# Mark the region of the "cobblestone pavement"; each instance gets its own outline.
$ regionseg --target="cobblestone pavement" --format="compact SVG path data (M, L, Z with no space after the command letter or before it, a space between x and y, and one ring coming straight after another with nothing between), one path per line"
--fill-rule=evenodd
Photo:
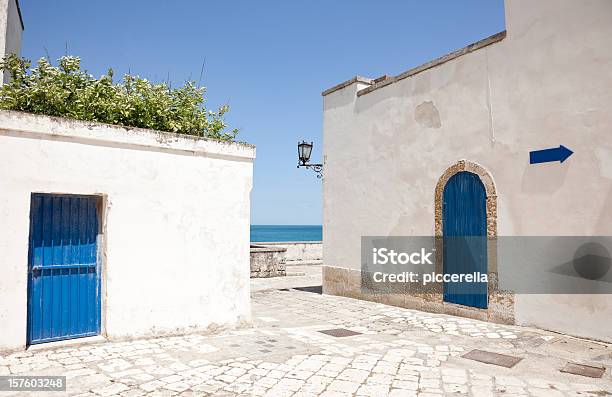
M612 346L521 327L504 326L444 315L438 315L315 293L319 288L279 289L258 288L253 293L253 328L223 332L215 335L196 334L121 342L105 342L22 352L0 355L0 374L45 375L67 375L67 394L85 396L195 396L204 395L225 396L240 395L251 396L438 396L442 395L505 396L612 396L612 378L609 368L601 380L558 372L569 361L612 366ZM460 356L474 348L522 357L522 361L511 369L469 360ZM318 331L343 327L361 333L355 336L335 337ZM0 392L0 396L26 394ZM47 392L40 395L50 396L64 394Z

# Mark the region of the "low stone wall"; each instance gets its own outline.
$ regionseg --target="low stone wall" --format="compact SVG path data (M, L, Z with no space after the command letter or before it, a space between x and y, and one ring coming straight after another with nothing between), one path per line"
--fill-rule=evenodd
M280 248L286 248L286 265L293 265L322 264L322 241L300 241L298 242L267 242L255 243L259 246L262 246Z
M286 269L285 265L287 249L282 247L270 247L259 244L255 245L251 244L250 249L250 278L263 278L281 276L286 276Z

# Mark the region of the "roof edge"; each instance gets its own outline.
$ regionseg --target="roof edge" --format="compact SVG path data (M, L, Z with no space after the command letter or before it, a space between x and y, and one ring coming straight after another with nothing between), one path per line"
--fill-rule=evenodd
M506 36L506 30L504 30L495 34L466 46L458 50L452 52L416 67L402 73L398 75L381 81L371 85L357 92L358 97L369 93L373 91L422 72L467 54L478 50L503 40Z
M22 15L20 6L19 1L20 0L15 0L15 2L18 14L19 17L22 30L23 32L25 29L25 28Z
M88 144L98 144L114 146L119 145L131 148L146 148L150 150L165 150L195 154L210 157L241 159L253 161L256 154L254 145L241 142L220 140L176 133L141 128L87 121L9 110L0 110L0 135L32 136L37 138L67 140Z
M368 84L370 85L374 83L374 80L360 76L355 76L353 78L336 85L322 92L322 96L326 96L334 92L342 89L346 87L355 83L359 83Z

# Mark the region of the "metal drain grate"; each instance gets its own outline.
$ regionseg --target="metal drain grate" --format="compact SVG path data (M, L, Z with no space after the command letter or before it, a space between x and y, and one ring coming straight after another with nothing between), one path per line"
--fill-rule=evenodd
M511 368L515 365L522 360L522 358L513 356L479 350L472 350L461 357L468 359L485 363L504 367Z
M573 374L593 378L601 378L605 371L605 367L598 367L568 362L565 367L560 370L561 372Z
M335 329L323 330L319 331L319 332L335 337L346 337L358 335L361 335L361 333L349 330L350 329L338 328L340 329Z

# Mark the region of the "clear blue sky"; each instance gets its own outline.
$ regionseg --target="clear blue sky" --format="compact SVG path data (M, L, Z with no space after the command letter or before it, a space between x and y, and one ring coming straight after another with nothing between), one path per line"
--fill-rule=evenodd
M159 0L64 0L48 1L20 0L25 26L21 55L33 60L48 54L54 59L66 53L80 56L86 69L97 76L111 66L118 76L128 71L153 80L165 80L168 75L174 84L199 78L201 66L205 59L204 84L207 88L208 106L229 103L231 109L227 119L230 125L241 129L239 139L257 145L252 198L252 224L320 224L322 213L321 181L310 171L296 168L298 139L314 140L313 161L321 160L322 110L321 91L356 75L371 77L396 74L504 29L503 0L396 0L274 0L163 1Z

